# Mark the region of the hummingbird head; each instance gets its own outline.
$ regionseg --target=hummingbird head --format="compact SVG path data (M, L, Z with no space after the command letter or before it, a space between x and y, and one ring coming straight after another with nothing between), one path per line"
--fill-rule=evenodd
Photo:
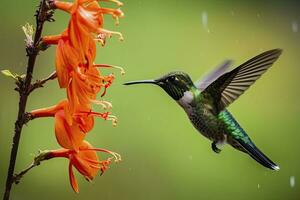
M182 98L184 96L184 92L189 91L190 91L193 86L194 88L194 85L191 79L188 74L187 74L183 72L178 71L174 72L171 72L157 79L151 80L134 81L125 83L124 85L142 84L146 84L146 83L150 84L154 84L159 86L165 90L174 100L178 100Z

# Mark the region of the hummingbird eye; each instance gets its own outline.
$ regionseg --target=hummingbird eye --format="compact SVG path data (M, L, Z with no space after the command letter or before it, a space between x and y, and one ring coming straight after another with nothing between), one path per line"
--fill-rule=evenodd
M176 82L174 81L178 79L174 76L171 76L167 79L171 82Z

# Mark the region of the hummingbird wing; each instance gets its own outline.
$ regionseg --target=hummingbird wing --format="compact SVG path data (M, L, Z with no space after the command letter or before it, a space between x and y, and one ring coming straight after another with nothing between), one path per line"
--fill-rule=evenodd
M202 91L219 77L225 73L228 69L232 63L232 60L225 60L224 62L219 65L212 71L208 74L206 75L202 78L194 83L194 84L198 89Z
M229 105L248 89L263 73L267 71L268 68L272 66L272 65L278 58L281 55L282 51L281 49L274 49L265 52L249 60L231 71L224 74L212 83L204 90L202 94L211 97L214 103L217 107L217 111L220 112Z

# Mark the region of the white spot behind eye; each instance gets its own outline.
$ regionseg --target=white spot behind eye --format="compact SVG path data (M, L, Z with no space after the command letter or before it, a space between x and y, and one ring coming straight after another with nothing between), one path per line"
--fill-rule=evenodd
M179 80L176 76L175 79L177 82Z

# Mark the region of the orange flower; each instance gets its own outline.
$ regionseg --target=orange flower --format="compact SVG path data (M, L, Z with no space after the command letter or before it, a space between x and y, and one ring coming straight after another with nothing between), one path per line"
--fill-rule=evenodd
M124 75L124 70L119 67L103 64L94 64L96 53L96 40L104 46L106 38L115 34L119 35L120 40L124 39L120 33L110 31L103 29L103 14L111 14L118 24L118 18L123 16L123 12L119 9L115 9L103 8L99 6L98 1L92 0L75 0L74 3L58 1L54 0L51 6L65 11L71 14L71 18L67 28L62 34L54 36L47 36L43 38L43 43L50 45L53 44L57 45L55 62L58 81L61 88L66 88L67 92L67 99L60 102L52 107L35 110L31 112L32 118L45 117L54 117L55 121L55 133L57 141L62 149L50 151L47 155L46 159L57 157L64 157L69 159L69 174L71 186L75 192L78 192L78 185L73 172L73 166L88 180L92 180L96 175L99 170L103 173L111 162L112 157L100 162L96 152L99 151L111 154L116 161L120 160L120 155L104 149L94 148L84 139L87 133L92 130L94 123L94 117L100 117L106 120L111 120L114 126L118 120L108 112L100 113L92 111L92 104L100 105L104 109L110 109L112 106L109 102L96 100L97 95L101 90L103 91L101 97L105 95L107 89L112 83L115 78L113 74L105 76L100 74L99 67L119 68ZM123 5L118 0L101 0L113 2L119 6Z
M59 84L61 88L67 88L67 91L69 103L69 113L66 112L66 118L69 124L72 124L72 115L79 110L80 111L86 111L91 110L91 102L100 103L96 101L96 96L103 85L104 89L102 96L106 94L106 89L110 86L114 78L114 75L104 76L100 76L99 71L95 68L103 65L94 65L94 61L96 52L95 40L99 40L104 44L106 36L110 36L113 34L118 34L122 38L120 33L108 31L103 28L103 14L111 14L116 20L124 15L120 9L115 9L101 8L96 0L75 0L74 3L55 1L53 3L55 8L63 10L71 14L71 18L68 27L61 35L53 36L47 36L43 38L43 42L47 44L58 44L56 52L56 70ZM106 0L116 3L119 7L123 4L118 1L112 0Z
M124 13L119 9L102 8L98 3L98 1L94 0L76 0L73 4L71 3L58 1L54 1L54 6L58 9L63 10L71 14L71 19L68 27L70 40L71 40L74 47L82 47L86 50L85 48L87 43L86 42L87 38L86 37L94 39L94 35L104 42L106 36L110 37L114 34L118 35L121 40L123 39L122 34L117 32L110 31L103 29L103 14L107 14L111 15L116 21L116 25L118 25L118 21L119 17L123 17ZM105 0L116 3L119 7L123 5L121 2L112 0ZM80 35L76 34L80 31Z
M47 108L40 109L32 111L31 114L33 118L44 117L55 117L55 132L56 138L59 144L64 148L77 151L79 147L84 139L87 133L93 128L94 124L94 116L100 117L106 120L115 120L114 116L110 116L108 112L104 113L98 113L89 111L85 111L79 112L74 114L73 118L73 122L71 125L67 122L66 115L67 110L68 106L68 100L64 100L54 106Z
M56 55L56 68L60 87L64 88L68 86L71 70L76 71L77 66L87 68L92 66L95 58L96 52L95 40L100 41L102 45L104 45L106 37L110 37L114 34L119 35L121 41L123 40L122 33L110 31L103 29L103 14L111 14L118 22L118 18L124 15L120 9L101 8L97 1L89 0L76 0L74 3L54 1L54 7L68 12L71 14L71 18L68 27L61 35L51 36L47 36L42 39L45 44L58 44ZM119 6L123 4L117 1L111 1L117 3Z
M90 144L86 141L83 141L79 147L78 151L67 149L63 149L53 150L48 153L46 159L49 159L59 157L64 157L69 159L69 175L70 183L74 191L78 194L79 190L78 185L73 172L73 165L77 169L79 173L83 175L86 179L86 180L90 181L94 179L100 169L102 175L109 165L113 158L117 162L121 160L120 155L114 152L104 149L99 148L95 148ZM104 152L112 155L113 157L107 159L103 161L99 161L99 159L97 155L96 151Z
M105 109L111 109L111 104L107 105L107 102L106 102L100 101L96 100L97 93L104 87L101 97L102 97L106 94L106 90L112 83L115 77L113 74L106 76L101 76L99 70L98 72L97 67L110 67L119 68L121 71L121 73L125 73L123 69L119 67L107 65L102 65L93 65L93 67L86 69L82 68L78 68L76 72L71 73L71 78L68 85L67 90L67 94L69 102L69 110L71 115L76 112L87 111L92 109L91 103L95 104L100 105Z

